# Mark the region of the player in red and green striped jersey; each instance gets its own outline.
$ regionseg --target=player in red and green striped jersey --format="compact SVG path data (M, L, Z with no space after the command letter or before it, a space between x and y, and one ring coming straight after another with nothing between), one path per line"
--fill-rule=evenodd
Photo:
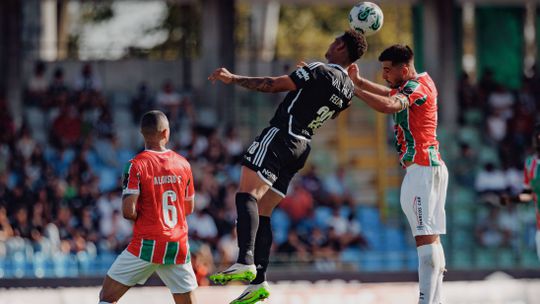
M115 303L132 286L144 283L155 271L172 292L175 303L180 304L195 303L192 291L197 287L196 279L190 260L186 216L192 213L194 205L194 189L191 168L186 159L165 147L170 133L167 117L161 111L151 111L144 114L141 120L141 130L145 143L145 150L128 162L124 170L122 208L124 217L134 221L133 237L127 248L117 258L107 273L100 294L100 304Z
M538 258L540 259L540 203L538 198L540 195L540 123L537 123L534 128L532 141L534 153L526 157L524 165L524 189L518 196L509 198L503 196L503 203L508 203L509 201L525 203L529 202L533 202L535 203L537 227L536 238L536 246Z
M414 64L414 55L412 49L404 45L392 45L380 54L379 59L382 65L383 77L388 84L389 88L372 82L360 76L357 65L351 65L348 70L349 75L355 84L355 94L369 106L379 112L393 114L396 143L401 165L407 170L401 186L400 203L407 218L416 241L419 261L419 304L441 304L443 275L445 268L445 257L439 234L446 234L446 225L445 206L448 181L448 171L440 155L436 132L438 103L436 86L428 73L417 73Z

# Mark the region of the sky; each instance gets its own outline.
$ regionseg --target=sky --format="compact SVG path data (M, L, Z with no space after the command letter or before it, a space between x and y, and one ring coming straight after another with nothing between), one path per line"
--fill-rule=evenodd
M70 31L73 33L80 33L81 37L79 48L79 56L81 60L96 59L102 59L113 60L121 58L126 52L128 46L133 46L147 48L154 46L164 41L167 37L166 31L155 31L148 34L147 30L158 25L165 16L167 7L165 2L161 1L120 1L113 4L114 17L109 20L95 24L83 24L80 20L80 3L76 2L70 7L71 23Z

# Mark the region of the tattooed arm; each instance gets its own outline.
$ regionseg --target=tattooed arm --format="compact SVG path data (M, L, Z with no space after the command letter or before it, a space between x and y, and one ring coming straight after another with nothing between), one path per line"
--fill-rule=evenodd
M217 80L221 81L226 84L230 84L233 83L248 89L264 92L276 92L293 91L297 89L296 85L288 75L286 75L275 77L250 77L233 74L224 68L218 68L207 78L214 83Z

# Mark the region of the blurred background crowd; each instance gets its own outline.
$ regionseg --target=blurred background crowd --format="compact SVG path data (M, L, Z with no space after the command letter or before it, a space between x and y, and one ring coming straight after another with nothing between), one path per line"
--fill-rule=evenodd
M161 109L169 115L172 127L170 148L187 157L193 168L196 190L196 211L188 219L195 268L201 284L207 284L205 276L216 267L233 262L237 257L234 198L240 169L239 163L248 139L241 139L233 126L220 129L198 124L189 92L177 90L176 85L167 80L161 88L151 88L142 83L134 89L127 108L118 108L101 89L101 80L93 73L91 64L82 64L79 77L66 80L61 67L48 71L43 63L37 62L25 90L25 118L20 128L15 128L4 101L0 102L2 130L0 141L0 262L14 277L88 275L103 272L130 240L132 224L121 216L121 167L142 148L140 140L129 145L120 145L119 140L129 129L137 131L139 118L147 109ZM460 114L457 146L451 146L443 140L451 135L440 129L444 157L448 162L454 188L461 204L449 202L449 230L454 233L450 248L465 250L457 247L475 242L487 249L502 249L513 262L523 249L532 250L535 220L533 208L500 207L498 196L503 193L519 194L523 185L523 159L530 150L530 137L540 103L540 81L536 76L525 79L521 90L511 91L493 80L492 72L487 71L476 86L464 74L459 85ZM399 213L387 221L381 221L381 210L362 203L362 197L353 196L354 183L346 166L339 166L330 174L321 175L313 162L295 178L286 197L271 218L274 231L273 262L277 265L311 265L322 271L340 269L352 262L363 270L382 270L415 269L414 248ZM382 252L394 256L394 263L384 264L375 257ZM124 122L115 121L113 111L126 111ZM455 258L456 264L468 262ZM358 256L368 257L358 263ZM484 254L501 254L487 250Z

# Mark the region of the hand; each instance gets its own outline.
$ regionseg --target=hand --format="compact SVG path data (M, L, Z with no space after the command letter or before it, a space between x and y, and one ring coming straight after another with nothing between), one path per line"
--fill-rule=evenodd
M303 61L299 61L296 65L297 68L301 68L306 66L308 65L307 63Z
M359 73L359 69L357 65L358 64L352 64L347 68L347 72L349 76L353 82L356 86L360 86L362 83L362 79Z
M208 77L208 80L212 81L214 85L216 80L217 80L221 81L226 84L230 84L234 78L234 74L230 73L226 68L222 67L217 69Z

